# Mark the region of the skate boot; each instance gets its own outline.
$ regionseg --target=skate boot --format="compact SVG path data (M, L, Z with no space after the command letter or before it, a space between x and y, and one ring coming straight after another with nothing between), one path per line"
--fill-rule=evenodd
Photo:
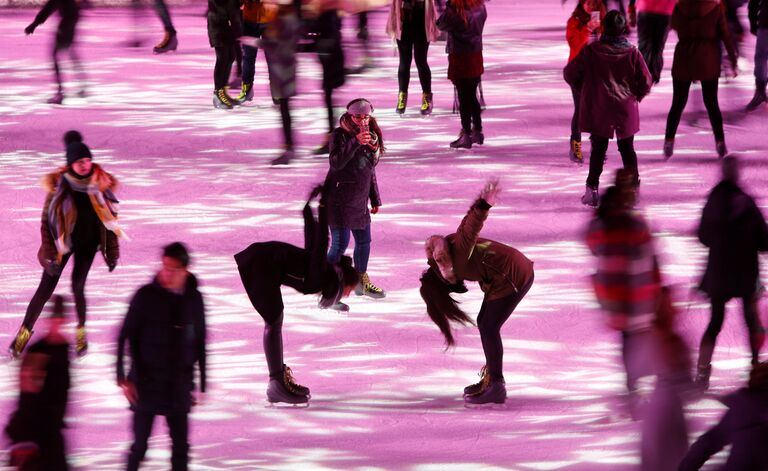
M360 273L360 281L355 288L356 295L360 296L364 295L375 299L379 299L383 298L387 295L384 290L376 286L371 282L367 273Z
M220 109L233 109L236 104L237 104L233 98L229 96L225 88L222 88L214 91L213 104L215 108Z
M14 339L9 346L8 351L12 358L18 358L21 354L26 346L33 332L26 328L25 326L21 326L19 330Z
M704 366L699 365L697 369L697 373L694 381L694 385L701 391L705 391L709 389L710 383L711 368L711 364Z
M473 128L470 137L472 144L484 145L484 135L482 131L482 129Z
M78 356L83 356L87 353L88 347L88 343L86 333L85 326L78 326L76 329L76 336L75 351Z
M482 392L488 386L489 382L489 377L488 373L487 366L483 366L479 374L480 378L481 378L479 382L468 386L464 388L464 396L472 395L476 395Z
M472 141L469 133L462 130L459 135L458 139L450 143L450 148L463 148L468 149L472 147Z
M241 94L237 97L237 101L241 103L248 101L252 101L254 93L253 88L253 83L242 83L241 88Z
M663 154L666 160L667 160L673 156L674 150L674 139L665 139L663 147Z
M280 403L284 403L297 405L302 404L308 404L309 399L306 395L302 395L291 391L285 383L284 377L282 380L274 379L270 379L267 391L266 390L267 399L270 404Z
M724 141L716 141L716 151L718 155L719 159L725 157L728 153L728 151L726 145Z
M407 92L400 91L398 94L398 99L396 107L396 113L400 114L401 116L405 112L407 104L407 96L408 96Z
M422 102L420 111L422 115L431 115L433 107L433 93L422 93Z
M755 94L751 101L746 105L746 111L749 112L756 110L759 106L768 101L768 97L766 95L766 83L760 81L756 81L756 87Z
M504 404L507 394L504 380L490 379L487 387L477 394L473 395L468 395L464 397L465 405Z
M579 141L572 139L570 142L570 146L569 159L573 162L581 164L583 163L582 145L581 141Z
M175 32L170 32L166 31L163 38L153 49L153 54L160 54L176 50L178 45L178 41Z
M350 309L348 305L340 301L329 305L323 305L322 300L318 302L318 307L321 309L329 309L341 312L348 312Z
M302 395L310 397L310 389L295 382L295 380L292 374L292 370L286 365L284 365L284 382L287 386L290 391L296 394Z
M598 206L598 187L592 187L586 184L586 189L584 194L581 199L582 204L595 208Z
M292 161L295 156L295 152L291 149L287 149L281 156L271 161L272 166L284 165L288 165Z
M47 103L52 104L62 104L64 96L62 91L59 91L49 99Z

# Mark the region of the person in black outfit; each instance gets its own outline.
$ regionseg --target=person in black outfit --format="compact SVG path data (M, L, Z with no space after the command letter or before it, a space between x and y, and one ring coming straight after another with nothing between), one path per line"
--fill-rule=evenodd
M316 21L316 48L322 69L322 85L325 106L327 111L328 135L334 131L333 90L345 84L344 55L342 47L341 22L338 12L335 8L322 9ZM327 154L329 150L328 138L322 145L313 151L317 155Z
M24 471L42 470L49 471L64 471L68 469L65 442L62 432L67 405L70 383L69 360L69 343L61 331L64 321L64 298L56 295L49 322L48 333L39 341L32 345L24 355L20 372L20 393L17 410L13 413L5 431L14 444L11 453L11 464Z
M757 314L756 295L759 278L758 252L768 251L768 225L752 197L743 191L738 183L738 162L736 158L725 157L722 166L723 178L713 189L703 210L698 233L699 241L710 249L706 269L699 288L709 296L711 305L711 318L700 344L696 382L703 389L708 389L711 370L711 363L716 341L724 320L726 303L733 298L741 298L743 305L743 314L749 332L753 366L758 363L759 351L764 341L764 331Z
M81 62L74 46L76 28L80 15L77 0L48 0L36 16L33 22L28 25L24 31L26 35L31 35L39 25L43 24L52 13L58 10L61 17L55 38L52 54L52 58L57 86L57 93L47 102L53 104L61 104L64 98L63 87L59 62L59 54L64 51L68 51L72 62L83 88L78 92L81 97L85 97L85 76Z
M239 0L208 0L207 22L209 45L215 49L216 59L214 70L214 89L213 104L215 108L230 109L239 104L237 100L228 95L226 88L232 65L235 59L235 51L238 39L242 36L242 23Z
M206 391L206 327L203 298L199 290L196 277L188 271L190 256L184 244L176 242L165 247L162 256L162 268L152 282L139 289L132 300L119 335L117 358L117 381L129 402L133 413L133 428L134 440L128 458L127 470L136 471L144 458L155 415L162 415L166 417L172 443L171 467L173 471L186 471L188 466L188 414L192 405L200 402L201 395L193 399L195 364L199 370L199 390L202 395ZM131 367L127 376L124 370L125 343L130 345Z
M270 378L266 396L270 403L306 404L309 399L309 389L294 382L290 368L284 364L282 339L283 311L284 307L281 292L281 286L289 286L304 294L321 294L320 307L328 307L339 302L343 296L348 296L359 280L358 273L353 269L350 257L342 257L338 264L327 263L326 256L328 245L328 225L324 199L320 203L316 221L309 203L321 193L322 186L313 190L303 210L305 249L284 242L271 241L252 244L234 256L243 285L253 306L265 321L263 344Z

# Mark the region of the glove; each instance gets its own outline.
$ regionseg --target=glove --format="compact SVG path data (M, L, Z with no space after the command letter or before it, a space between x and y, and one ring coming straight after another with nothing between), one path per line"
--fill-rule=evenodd
M24 31L26 35L30 35L33 34L34 31L38 25L37 23L33 22L27 26L24 30Z
M54 260L50 260L46 267L45 266L45 271L48 275L53 277L57 277L61 275L62 269L61 265Z
M110 273L113 272L117 265L117 261L115 260L111 260L107 262L108 270Z

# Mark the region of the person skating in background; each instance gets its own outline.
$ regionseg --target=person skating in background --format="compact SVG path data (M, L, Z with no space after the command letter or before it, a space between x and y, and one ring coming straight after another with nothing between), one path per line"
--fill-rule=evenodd
M60 63L60 57L63 52L67 52L71 60L73 68L81 85L78 95L83 98L86 94L85 73L75 46L75 38L77 26L80 16L80 8L77 0L48 0L43 6L33 21L24 30L25 34L29 35L33 34L37 27L45 22L53 12L58 11L61 18L56 33L52 51L52 62L58 91L47 102L51 104L62 104L64 97L63 82Z
M486 363L481 372L481 381L464 389L465 403L471 405L505 403L506 390L503 372L503 347L500 329L532 286L534 279L533 262L515 248L479 236L489 211L495 204L500 189L497 182L491 180L484 188L454 233L447 236L433 235L426 240L425 247L429 267L422 275L420 293L426 305L428 315L439 328L448 346L455 345L451 323L472 324L472 320L458 306L450 293L464 293L468 291L463 281L477 281L484 295L477 322Z
M602 35L599 41L586 46L564 69L564 78L573 87L581 91L579 111L580 115L579 121L581 131L591 133L591 149L588 175L586 181L586 190L580 201L584 204L593 207L597 207L599 181L604 165L609 141L615 133L624 168L633 171L635 186L639 185L637 154L634 149L634 137L640 127L638 104L651 90L651 76L641 54L626 38L629 31L626 19L617 10L611 10L604 18Z
M70 343L61 330L65 322L64 301L63 296L54 296L52 311L48 320L48 329L46 335L28 349L23 358L20 371L20 393L17 407L5 429L6 434L14 445L11 452L11 464L21 471L65 471L69 469L66 458L66 446L62 431L67 407L70 384L69 357Z
M201 402L207 386L206 353L206 326L203 297L198 288L197 278L189 272L190 256L186 247L177 241L163 248L162 265L151 284L143 285L133 296L118 337L117 364L117 381L130 405L133 415L132 428L134 440L127 459L127 471L137 471L145 455L155 416L165 416L172 443L171 466L172 471L187 471L189 458L189 432L188 415L192 406ZM130 349L130 369L126 376L124 362L126 342ZM195 365L199 371L199 395L195 396Z
M118 237L124 236L117 219L118 201L114 194L118 181L100 166L92 162L92 155L89 148L83 143L81 134L76 131L69 131L63 136L66 147L66 165L44 177L43 184L47 193L41 217L41 246L38 252L38 260L44 270L40 283L27 308L23 323L8 350L13 357L18 357L28 342L35 324L45 304L53 293L69 259L73 256L72 287L77 315L76 353L84 354L88 347L85 328L86 312L85 283L96 253L101 251L110 272L115 269L119 256Z
M579 0L566 26L566 37L570 51L568 60L569 64L590 41L594 42L599 36L602 20L605 16L606 12L601 0ZM579 123L580 95L581 89L571 86L574 105L574 111L571 121L571 132L569 157L572 162L583 163L581 135Z
M631 27L637 26L638 48L645 60L652 77L654 85L659 83L663 66L663 54L668 35L671 17L677 0L630 0L629 7L629 19Z
M711 363L716 341L724 320L726 303L733 298L741 298L745 322L748 330L752 365L758 364L760 349L764 341L764 331L757 312L756 295L759 279L759 266L758 253L768 251L768 226L753 198L743 191L739 184L738 160L734 157L726 157L722 163L722 179L712 190L703 209L698 232L699 241L709 249L706 269L699 287L709 297L711 305L711 318L700 344L696 380L698 387L708 389L711 370Z
M309 402L310 389L294 382L291 369L284 363L282 333L284 310L281 286L288 286L303 294L320 294L319 307L329 307L340 302L342 297L348 296L359 280L359 276L353 267L350 257L341 257L338 263L327 262L328 236L328 223L324 195L320 202L316 221L310 205L313 199L321 194L322 187L317 187L312 192L303 210L305 248L278 241L254 243L234 256L243 286L254 308L264 320L263 347L269 373L269 382L267 390L267 400L271 403L305 404Z
M461 129L458 139L450 143L450 148L471 148L472 144L484 144L484 138L480 104L477 98L478 87L484 70L482 36L487 14L484 0L451 0L437 20L437 27L448 34L446 49L448 56L448 78L456 87L461 121Z
M721 55L720 42L724 44L730 60L732 72L735 76L737 69L737 54L730 37L723 12L717 0L680 0L674 9L671 20L671 28L677 32L678 40L675 50L672 67L673 89L672 103L667 117L663 155L668 159L673 155L675 139L680 119L687 102L691 83L697 81L701 82L703 100L708 114L715 140L716 153L722 158L727 154L722 117L718 102L718 80L721 74Z
M261 0L244 0L242 9L243 25L243 36L251 38L261 38L264 32L275 19L277 14L277 5L265 2ZM243 103L247 101L252 101L254 92L253 88L255 73L255 64L258 51L258 47L254 44L242 43L242 81L240 94L237 98L238 103Z
M407 103L410 78L411 62L415 59L422 91L421 108L421 115L431 114L433 105L432 84L431 71L427 60L429 44L437 39L439 34L436 24L437 15L434 0L392 0L386 27L387 34L396 40L399 54L398 83L399 89L396 110L399 114L405 113Z
M383 134L376 120L372 115L374 107L367 99L359 98L348 103L346 112L339 120L340 126L333 131L330 142L329 170L325 180L325 195L328 207L328 216L331 235L331 246L327 256L330 263L338 263L348 246L351 232L355 242L353 257L355 269L359 272L361 280L355 291L357 295L363 295L373 298L384 298L386 293L371 282L367 270L371 240L371 214L378 213L381 203L375 170L381 156L385 151ZM348 310L348 305L339 303L332 307L338 310Z
M210 46L215 49L216 59L213 76L214 80L213 104L215 108L224 109L231 109L240 103L228 94L227 87L229 75L235 56L235 48L239 39L242 35L242 27L239 0L208 0L207 21L208 38Z
M164 30L164 35L160 42L153 47L153 53L160 54L176 50L178 46L177 34L172 22L169 10L164 0L154 0L154 6L158 17L162 22Z
M768 0L750 0L748 6L748 12L750 31L756 38L754 61L755 93L752 99L746 107L747 111L753 111L768 100L766 96L766 86L768 83Z

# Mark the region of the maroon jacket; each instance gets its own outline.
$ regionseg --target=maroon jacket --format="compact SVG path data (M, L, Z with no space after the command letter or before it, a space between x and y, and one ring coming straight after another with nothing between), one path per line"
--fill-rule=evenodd
M679 39L675 50L672 68L672 76L673 80L688 81L717 80L721 72L721 58L720 41L724 44L732 64L736 62L737 54L729 34L725 18L718 2L713 0L682 0L674 9L671 21L671 28L676 30Z
M581 131L591 133L604 138L613 138L615 132L618 139L634 136L639 130L639 118L638 103L651 91L652 79L644 60L639 51L625 40L608 41L602 40L588 45L564 68L564 79L574 88L581 91L579 121Z

